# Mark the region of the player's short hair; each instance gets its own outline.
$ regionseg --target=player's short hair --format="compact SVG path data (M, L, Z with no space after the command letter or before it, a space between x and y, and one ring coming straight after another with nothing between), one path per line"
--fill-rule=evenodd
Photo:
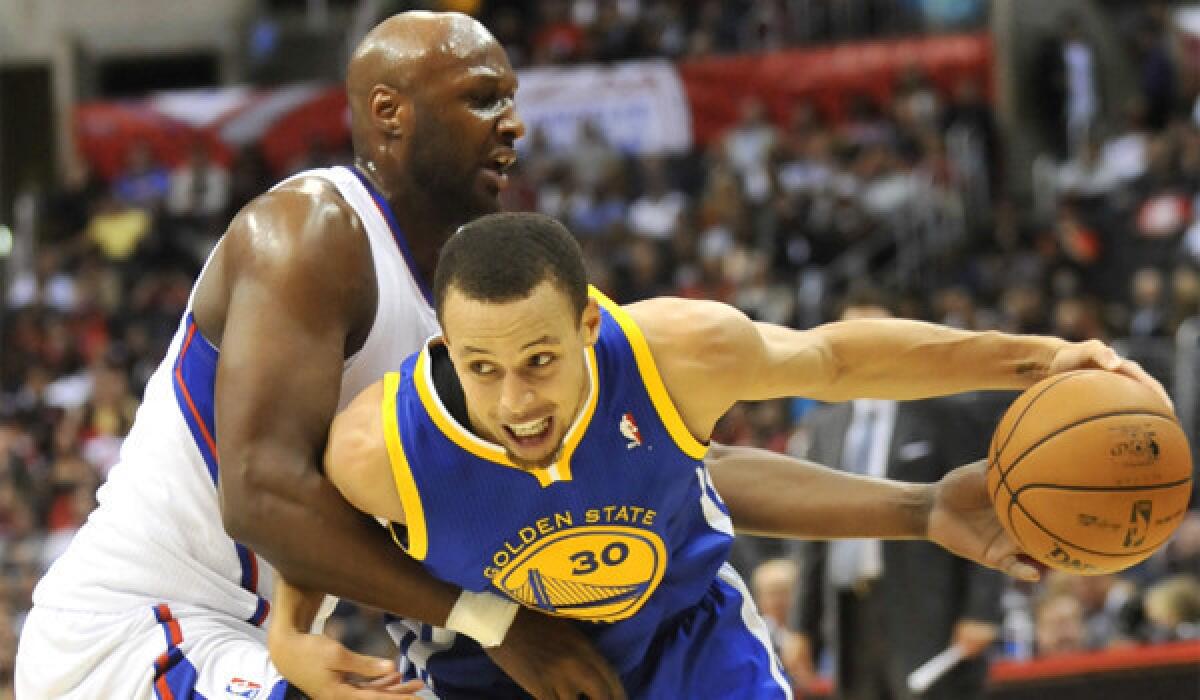
M433 291L435 307L440 316L448 291L451 286L470 299L498 303L509 302L525 298L542 282L549 279L567 295L577 316L581 316L587 304L587 278L581 247L563 224L552 218L536 213L505 212L486 215L462 226L442 248L434 278Z

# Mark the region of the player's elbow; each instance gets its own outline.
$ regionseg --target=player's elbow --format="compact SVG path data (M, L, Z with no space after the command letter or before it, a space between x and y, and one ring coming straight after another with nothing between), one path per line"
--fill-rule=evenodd
M223 527L232 538L252 548L270 547L270 539L275 530L272 526L277 519L280 497L290 501L298 500L294 492L304 480L286 468L291 460L275 458L250 449L233 455L222 455L219 483L219 502Z
M219 499L222 523L230 537L253 548L259 547L262 528L258 526L264 521L265 514L260 511L263 506L261 499L248 497L243 477L237 477L224 471L221 476Z

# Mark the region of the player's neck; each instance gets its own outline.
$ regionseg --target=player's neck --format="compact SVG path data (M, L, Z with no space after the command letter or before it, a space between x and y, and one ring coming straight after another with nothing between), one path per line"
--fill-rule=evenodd
M451 215L447 208L435 206L426 193L401 177L391 178L386 175L386 169L377 167L371 162L358 159L354 165L365 176L388 203L405 238L419 271L426 280L432 280L441 246L461 222L450 220Z

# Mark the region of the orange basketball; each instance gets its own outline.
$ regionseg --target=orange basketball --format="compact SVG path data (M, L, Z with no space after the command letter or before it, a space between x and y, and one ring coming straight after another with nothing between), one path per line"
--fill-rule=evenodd
M988 489L1001 523L1028 554L1050 567L1078 574L1101 574L1125 569L1149 557L1181 523L1191 494L1192 466L1190 449L1183 430L1167 406L1151 389L1120 374L1096 370L1081 370L1048 377L1023 393L1009 408L994 431L988 455Z

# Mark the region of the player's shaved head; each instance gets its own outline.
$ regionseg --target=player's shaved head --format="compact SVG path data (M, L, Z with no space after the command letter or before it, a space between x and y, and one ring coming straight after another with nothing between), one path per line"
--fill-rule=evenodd
M411 11L395 15L383 21L369 32L356 48L348 68L347 87L352 102L365 97L376 84L386 84L401 90L407 89L445 59L463 60L482 49L489 48L497 42L483 25L467 15L456 13L438 13L423 11Z
M373 28L358 45L349 63L346 84L352 119L352 128L357 142L360 130L369 127L373 91L380 87L388 87L405 96L453 63L460 63L497 46L497 42L484 26L470 16L459 13L439 13L423 11L409 11L392 16Z
M372 29L358 45L349 63L346 83L356 166L408 220L400 223L408 228L430 223L431 244L424 254L431 269L442 240L467 220L500 209L499 193L508 182L504 172L515 160L514 143L525 130L515 111L517 77L502 47L480 23L465 14L412 11L391 16Z

